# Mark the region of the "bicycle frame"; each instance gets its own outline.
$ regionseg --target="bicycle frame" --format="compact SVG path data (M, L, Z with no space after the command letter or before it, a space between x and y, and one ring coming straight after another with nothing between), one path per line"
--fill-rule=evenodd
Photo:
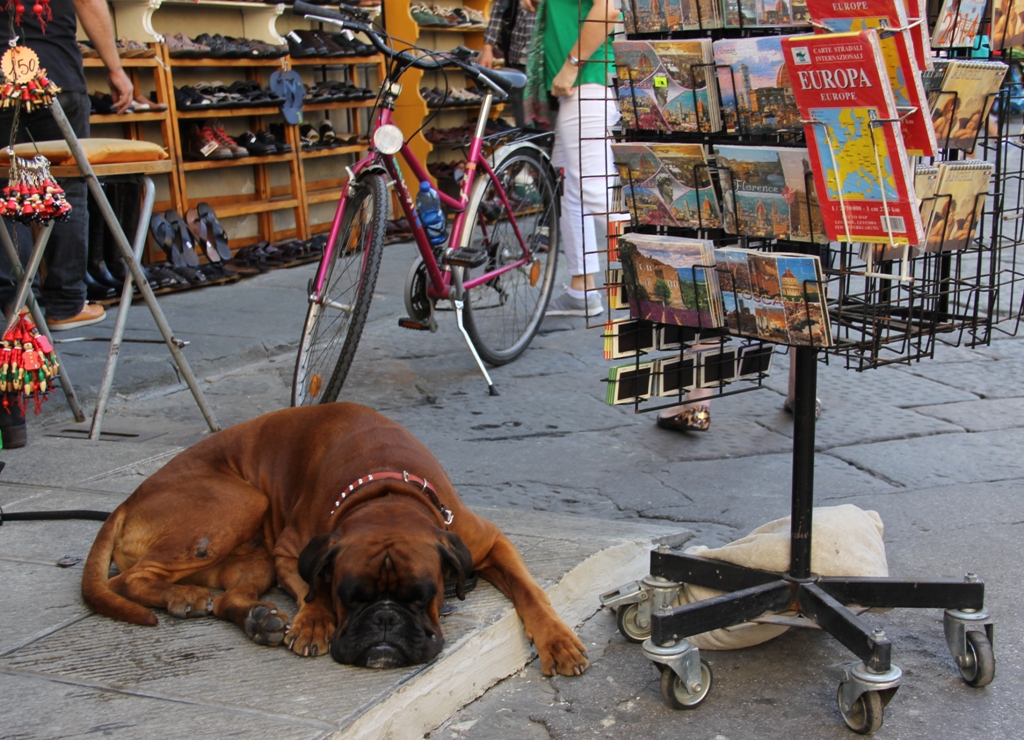
M402 209L412 229L413 237L429 277L428 295L435 299L450 299L451 273L449 269L442 269L417 214L413 197L405 183L395 155L383 154L373 146L373 133L382 126L391 124L397 84L386 81L387 88L380 106L370 138L371 144L370 153L349 169L351 183L364 171L375 168L383 168L396 189ZM481 274L463 283L463 289L468 291L509 271L530 264L531 257L507 196L483 152L483 135L493 100L493 93L488 91L482 104L476 129L470 144L465 172L458 200L438 190L441 202L457 214L451 228L448 243L449 249L453 252L459 250L465 227L466 209L470 202L478 168L495 184L498 195L511 221L511 226L522 251L520 259ZM398 153L407 164L419 181L434 181L405 141ZM327 244L327 250L335 247L348 195L347 187L341 198L332 223ZM326 276L326 266L330 264L329 255L325 255L314 283L316 295L321 294Z

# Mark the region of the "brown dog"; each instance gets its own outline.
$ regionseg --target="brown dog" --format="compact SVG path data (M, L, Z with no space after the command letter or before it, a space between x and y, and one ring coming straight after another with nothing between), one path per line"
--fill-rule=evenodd
M426 662L438 655L444 643L439 623L446 571L457 579L458 598L464 598L464 580L475 570L511 599L538 651L544 674L579 675L588 665L580 639L558 617L511 542L492 523L473 514L461 502L437 459L403 427L357 404L337 403L278 411L226 429L182 452L144 483L112 513L99 532L84 568L82 590L86 603L100 614L141 625L158 623L150 608L164 608L177 618L212 615L236 623L259 645L287 644L296 654L316 656L328 651L338 662L371 667L394 667ZM292 622L271 603L257 600L275 583L275 579L300 605ZM120 573L108 579L111 559Z

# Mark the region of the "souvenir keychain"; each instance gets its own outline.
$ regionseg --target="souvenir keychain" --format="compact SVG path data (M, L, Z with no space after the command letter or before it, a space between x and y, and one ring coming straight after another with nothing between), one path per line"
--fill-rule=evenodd
M17 393L19 405L24 408L30 398L34 400L37 414L52 385L52 379L59 369L56 354L50 341L38 329L24 309L10 330L5 333L0 341L0 391L9 394ZM5 408L9 407L9 396L5 395L3 402Z
M10 167L8 184L0 193L0 216L8 217L24 223L45 223L52 220L64 220L68 218L72 207L67 201L63 190L50 173L48 160L40 154L32 160L26 160L15 156L12 149L8 148Z

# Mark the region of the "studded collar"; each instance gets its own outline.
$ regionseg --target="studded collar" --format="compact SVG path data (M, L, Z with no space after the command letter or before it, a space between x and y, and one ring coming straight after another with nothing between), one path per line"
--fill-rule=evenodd
M453 513L441 503L436 491L430 483L424 478L411 474L407 471L398 472L394 471L385 471L366 475L358 478L343 490L333 503L333 507L330 512L332 516L336 513L344 501L362 487L372 482L382 480L399 480L419 486L423 492L440 513L446 527L450 526L454 518Z

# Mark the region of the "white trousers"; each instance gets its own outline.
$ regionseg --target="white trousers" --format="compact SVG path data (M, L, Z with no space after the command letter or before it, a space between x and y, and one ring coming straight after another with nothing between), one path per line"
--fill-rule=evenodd
M607 248L607 215L611 210L611 193L615 172L607 130L618 123L620 115L611 88L589 83L577 87L570 96L560 98L555 127L555 137L552 159L554 166L564 170L564 180L560 222L561 240L569 272L573 276L597 273L600 268L599 253Z

